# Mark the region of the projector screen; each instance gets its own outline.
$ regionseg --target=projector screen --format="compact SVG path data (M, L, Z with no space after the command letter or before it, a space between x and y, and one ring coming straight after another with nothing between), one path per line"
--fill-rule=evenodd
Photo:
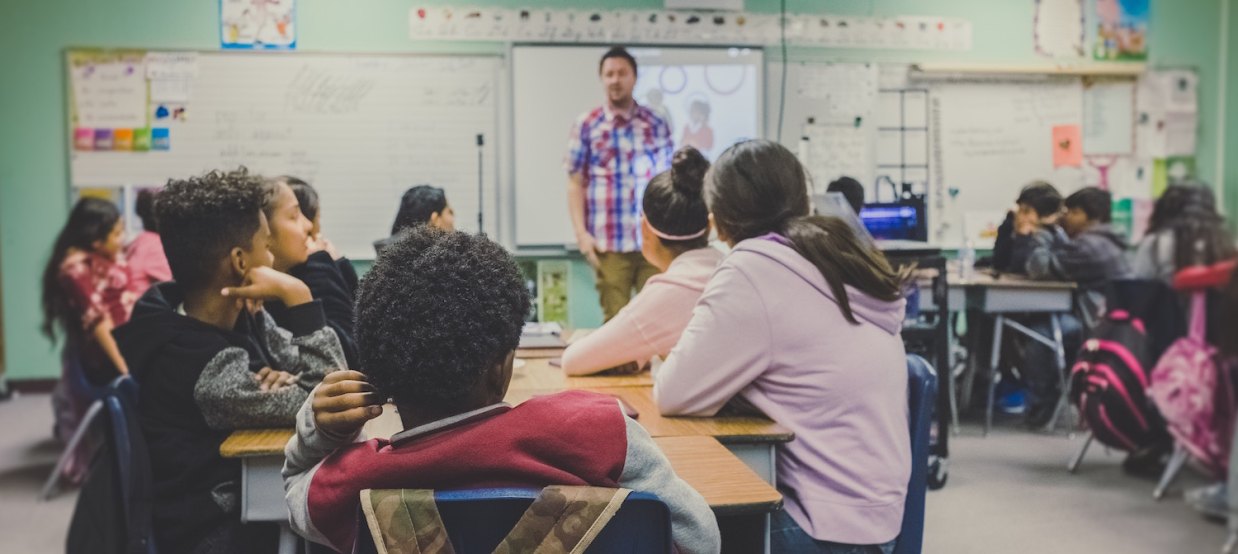
M567 177L563 165L572 125L581 114L604 104L605 96L598 74L598 63L607 47L587 46L516 46L512 48L513 148L515 187L515 241L518 246L575 246L566 200ZM734 142L761 136L763 111L764 69L762 51L750 48L632 48L628 49L638 61L638 78L633 94L637 102L654 110L669 123L675 148L688 144L696 147L712 160Z

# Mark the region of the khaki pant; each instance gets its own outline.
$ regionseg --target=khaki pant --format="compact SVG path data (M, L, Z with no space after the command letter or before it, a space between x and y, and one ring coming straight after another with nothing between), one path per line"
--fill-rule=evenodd
M640 251L624 253L610 252L598 253L599 265L596 271L597 288L605 320L609 321L629 302L634 290L638 294L648 279L660 271L645 260Z

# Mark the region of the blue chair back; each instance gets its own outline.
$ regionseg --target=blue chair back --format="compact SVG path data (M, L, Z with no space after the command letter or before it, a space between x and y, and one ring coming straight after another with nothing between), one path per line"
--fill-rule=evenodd
M127 530L127 540L130 552L156 553L151 530L152 480L148 451L137 420L138 384L129 376L122 376L115 379L109 386L103 400L110 425L110 434L118 472L121 495L121 507Z
M937 376L931 365L919 355L909 354L907 358L908 379L909 423L911 443L911 471L901 530L894 549L895 554L917 554L921 552L924 532L925 502L927 486L928 458L931 438L930 434L937 391Z
M435 492L435 502L456 554L491 554L512 529L539 493L539 489L517 488L484 489ZM667 505L653 494L633 492L587 550L587 554L671 553L672 549L670 514ZM376 552L369 532L363 521L358 531L355 553L368 554Z

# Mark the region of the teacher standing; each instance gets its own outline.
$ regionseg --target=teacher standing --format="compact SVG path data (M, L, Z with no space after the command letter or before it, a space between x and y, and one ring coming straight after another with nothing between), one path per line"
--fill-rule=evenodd
M599 64L599 75L606 97L604 105L580 115L573 127L565 166L570 178L567 189L568 205L579 250L596 272L597 286L605 319L610 320L628 302L634 291L639 292L647 279L659 271L641 255L640 208L645 188L654 175L669 169L673 148L669 125L653 111L636 103L632 95L637 76L637 61L623 47L613 47L603 55Z

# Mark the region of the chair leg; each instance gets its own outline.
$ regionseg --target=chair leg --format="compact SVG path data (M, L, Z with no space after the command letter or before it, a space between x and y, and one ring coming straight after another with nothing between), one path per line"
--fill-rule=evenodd
M96 400L91 403L66 446L45 483L40 494L40 498L45 501L51 499L59 490L59 480L64 469L91 427L94 421L103 408L103 401Z
M1066 367L1063 337L1059 315L1054 313L1050 318L1052 333L1052 338L1055 345L1054 351L1056 364L1058 369L1060 394L1052 416L1043 430L1048 431L1053 431L1063 410L1068 408L1067 368Z
M1189 455L1185 448L1180 445L1175 445L1175 450L1160 479L1157 486L1153 492L1153 498L1158 501L1163 498L1166 491L1175 479L1187 460Z
M987 397L985 427L984 428L984 435L987 436L992 427L994 409L996 386L1002 341L1002 335L1004 327L1004 317L998 313L994 318L994 333L992 353L990 358L989 377Z
M1070 473L1075 473L1085 456L1090 446L1094 439L1094 435L1089 431L1083 443L1077 453L1068 464L1067 468Z

